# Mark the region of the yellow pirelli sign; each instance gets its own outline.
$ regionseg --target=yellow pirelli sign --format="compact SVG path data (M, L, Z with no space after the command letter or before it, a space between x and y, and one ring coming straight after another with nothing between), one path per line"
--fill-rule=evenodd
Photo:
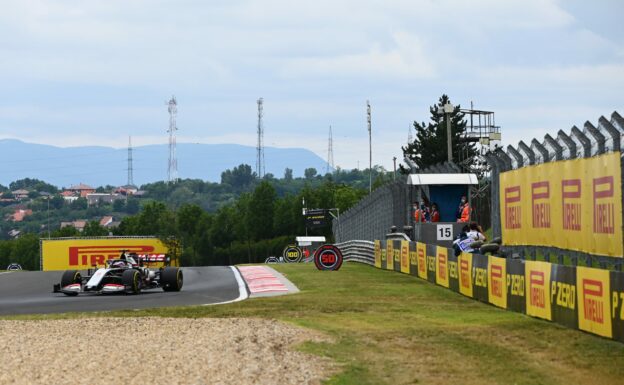
M537 261L525 261L526 305L526 314L532 316L552 320L550 286L551 264L547 262Z
M95 265L103 266L107 260L118 258L122 250L126 250L131 253L135 253L149 261L151 266L162 266L165 261L165 256L168 251L167 247L157 238L144 237L140 238L108 237L104 238L41 239L42 270L46 271L59 270L82 270L90 268Z
M393 270L394 268L394 257L393 242L392 240L388 240L387 242L386 240L386 264L385 268L389 270Z
M422 279L427 279L427 267L426 248L426 244L418 242L416 244L417 251L418 271L418 276Z
M374 253L375 263L375 267L380 268L381 268L382 259L381 252L381 243L379 240L375 240L374 243Z
M506 245L526 245L549 246L586 252L592 254L619 257L623 257L622 222L622 199L620 153L616 152L590 158L551 162L500 173L500 204L502 236Z
M488 294L489 302L494 305L506 309L507 307L507 294L506 271L506 259L495 257L490 255L488 258Z
M448 288L449 286L448 255L446 247L436 246L436 284Z
M464 295L471 298L473 297L472 272L472 259L473 255L470 253L463 252L458 256L459 274L459 292Z
M610 279L608 270L584 267L577 267L578 321L579 329L600 335L604 337L612 338L612 319L610 297Z
M405 240L401 240L401 261L400 268L402 273L410 274L410 268L409 247L409 241Z

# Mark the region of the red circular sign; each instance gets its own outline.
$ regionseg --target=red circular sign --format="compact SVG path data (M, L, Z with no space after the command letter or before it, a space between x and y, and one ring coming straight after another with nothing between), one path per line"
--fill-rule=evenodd
M343 256L339 248L333 245L323 245L316 250L314 254L314 260L316 267L320 270L337 270L341 267L343 260Z

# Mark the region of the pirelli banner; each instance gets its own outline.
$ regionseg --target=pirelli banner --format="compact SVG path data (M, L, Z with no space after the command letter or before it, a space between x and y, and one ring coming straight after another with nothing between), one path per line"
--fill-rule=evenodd
M502 236L506 245L525 245L548 246L606 256L623 257L622 218L621 165L619 151L595 157L552 162L500 173L500 204Z
M566 266L540 261L528 261L465 253L456 256L452 249L416 242L394 241L375 241L375 266L382 269L392 270L417 277L471 298L499 307L557 323L569 327L624 342L624 273L595 268Z
M142 256L150 265L156 267L163 266L168 249L157 238L149 237L103 237L99 238L75 238L41 239L41 258L42 270L46 271L57 270L85 270L95 265L100 266L104 265L106 260L118 258L123 250Z

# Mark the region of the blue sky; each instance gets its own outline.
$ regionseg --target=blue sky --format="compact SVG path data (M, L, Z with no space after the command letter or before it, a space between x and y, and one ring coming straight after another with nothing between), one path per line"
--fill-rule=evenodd
M256 99L265 98L265 144L272 147L307 147L325 159L329 124L333 127L335 164L345 169L368 164L368 139L364 102L371 100L373 117L373 163L392 169L392 156L402 157L400 147L405 144L410 122L428 120L428 108L443 93L448 93L455 104L496 111L496 123L502 127L503 144L511 144L593 121L616 110L624 115L624 1L475 0L334 1L183 1L133 0L119 1L4 1L0 21L0 137L61 146L92 145L126 146L130 134L135 146L167 142L168 115L165 101L174 93L179 101L178 142L205 143L231 143L256 145Z

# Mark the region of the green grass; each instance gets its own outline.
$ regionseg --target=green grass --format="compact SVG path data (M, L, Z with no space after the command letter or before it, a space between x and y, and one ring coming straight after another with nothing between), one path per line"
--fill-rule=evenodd
M298 347L301 351L333 359L340 365L340 371L329 380L328 384L410 384L414 383L509 384L621 384L624 377L624 344L611 341L481 303L414 277L348 262L338 272L320 272L311 264L273 265L301 289L300 294L254 299L227 305L171 308L118 312L4 317L16 319L41 319L102 316L225 317L258 317L276 319L323 332L331 337L329 342L307 342Z

